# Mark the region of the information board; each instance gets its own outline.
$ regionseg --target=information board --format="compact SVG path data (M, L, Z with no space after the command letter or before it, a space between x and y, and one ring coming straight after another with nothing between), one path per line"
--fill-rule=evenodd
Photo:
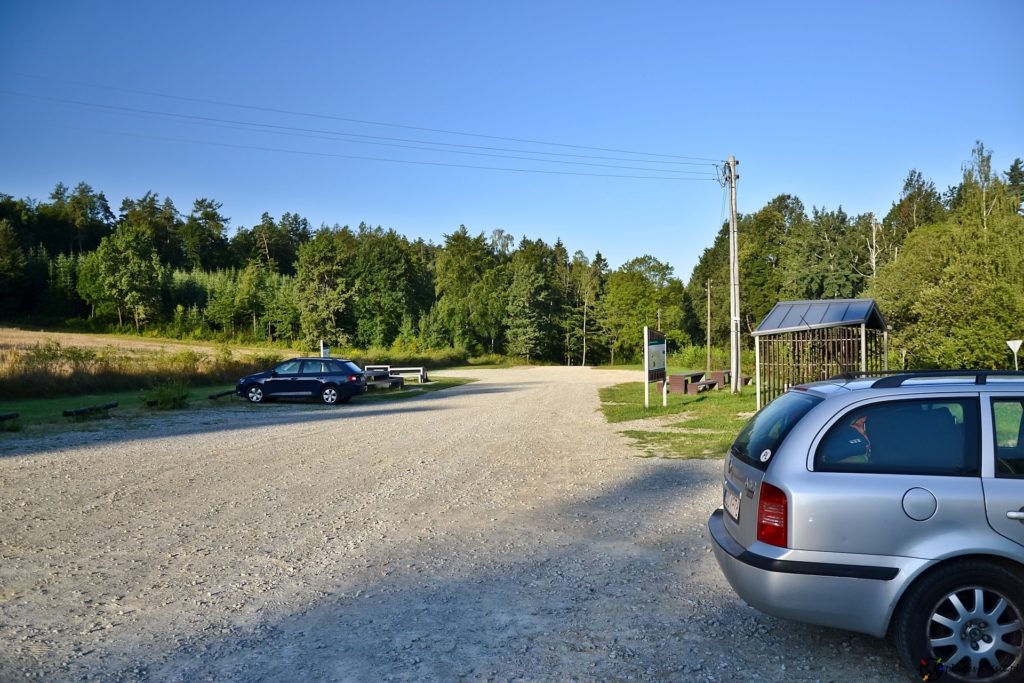
M646 377L645 386L645 408L649 406L649 384L653 382L663 382L663 406L667 404L667 342L664 334L644 326L644 364Z

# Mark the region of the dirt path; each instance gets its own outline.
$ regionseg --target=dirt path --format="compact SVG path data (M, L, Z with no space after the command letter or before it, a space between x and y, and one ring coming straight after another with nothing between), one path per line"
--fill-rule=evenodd
M0 443L0 680L216 681L537 680L912 680L897 669L892 649L875 639L783 622L756 613L733 596L716 566L703 525L720 500L720 462L641 459L598 413L597 387L624 380L621 373L571 367L471 372L480 382L398 403L354 402L345 406L232 404L221 411L186 413L121 429L113 420L92 430L39 440L7 435Z

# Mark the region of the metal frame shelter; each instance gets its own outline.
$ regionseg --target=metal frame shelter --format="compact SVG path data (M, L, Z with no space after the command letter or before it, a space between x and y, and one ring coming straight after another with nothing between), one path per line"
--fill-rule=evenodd
M794 385L825 379L846 372L888 371L888 328L874 299L833 299L822 300L778 302L752 334L755 340L757 404L759 408Z

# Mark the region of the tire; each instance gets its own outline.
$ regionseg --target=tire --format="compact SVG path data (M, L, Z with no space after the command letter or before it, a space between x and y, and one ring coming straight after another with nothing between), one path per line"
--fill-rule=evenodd
M336 405L339 401L339 394L336 386L332 385L326 385L321 392L321 398L323 403L329 405Z
M264 391L259 385L249 385L245 390L245 396L250 403L257 404L263 402L266 398Z
M982 561L967 561L942 566L913 585L899 608L894 631L894 641L901 660L910 669L931 677L923 680L984 681L991 683L1007 683L1024 681L1024 581L1019 574L1000 565Z

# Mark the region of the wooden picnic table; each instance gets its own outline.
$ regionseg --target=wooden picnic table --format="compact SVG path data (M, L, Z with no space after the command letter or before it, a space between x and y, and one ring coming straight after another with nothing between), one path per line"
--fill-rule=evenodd
M669 393L677 393L684 394L688 393L688 389L689 385L699 381L703 378L704 372L688 372L684 373L673 374L669 376Z

